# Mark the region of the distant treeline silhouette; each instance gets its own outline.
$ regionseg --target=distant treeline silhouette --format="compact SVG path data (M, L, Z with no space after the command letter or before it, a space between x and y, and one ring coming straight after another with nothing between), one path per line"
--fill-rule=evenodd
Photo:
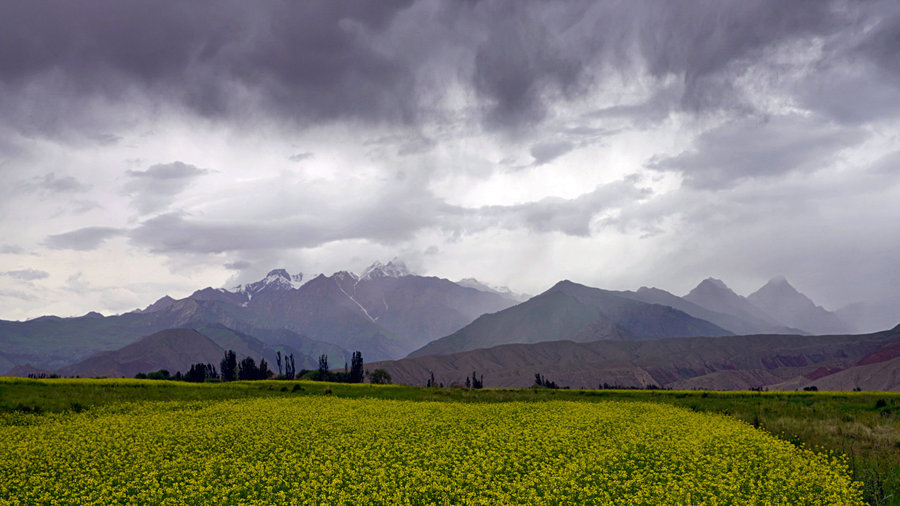
M232 350L228 350L220 362L218 371L211 363L194 363L184 375L179 370L174 376L166 369L144 373L138 373L135 377L139 379L171 380L193 382L228 382L238 380L242 381L272 379L277 380L289 380L300 379L348 383L362 383L368 375L371 384L391 384L391 375L381 368L370 373L364 370L364 361L360 351L355 351L352 355L350 366L346 362L342 373L329 370L327 355L323 354L318 357L318 368L314 370L301 369L298 373L295 368L295 359L293 354L283 355L280 351L276 353L277 375L269 369L269 365L263 357L258 363L250 356L238 361L236 353Z

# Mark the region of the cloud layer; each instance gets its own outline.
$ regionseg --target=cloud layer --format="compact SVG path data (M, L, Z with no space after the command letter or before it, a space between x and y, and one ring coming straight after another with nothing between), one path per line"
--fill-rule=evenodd
M897 245L887 228L898 212L898 136L900 7L894 2L795 1L545 2L340 1L308 3L89 1L80 3L8 2L0 6L0 170L0 222L9 233L0 249L0 271L11 287L0 294L0 319L35 316L47 312L123 311L172 291L249 281L278 265L311 272L363 267L372 260L402 256L426 274L471 277L535 294L563 276L612 289L654 284L680 293L711 274L747 292L775 274L784 274L818 301L835 307L859 299L897 295L890 262ZM69 278L85 291L80 303L71 300Z

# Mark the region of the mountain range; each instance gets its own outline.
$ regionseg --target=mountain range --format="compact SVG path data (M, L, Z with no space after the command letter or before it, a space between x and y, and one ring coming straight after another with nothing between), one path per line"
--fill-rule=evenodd
M397 259L386 264L376 262L360 274L347 271L309 277L274 268L261 280L229 289L205 288L179 300L166 295L144 308L111 317L92 312L77 318L46 316L23 322L0 321L0 373L55 372L71 376L130 376L135 368L181 370L184 360L216 362L226 348L274 364L275 353L295 354L298 368L313 368L322 353L336 366L346 361L351 351L361 350L368 363L379 362L402 382L423 383L422 370L442 373L453 383L455 371L475 368L489 376L488 386L524 386L539 372L561 384L593 386L591 382L636 386L649 385L691 388L743 388L780 385L796 387L811 378L844 386L854 382L890 384L891 351L875 355L889 359L857 363L886 343L874 333L854 337L848 333L864 327L866 314L876 314L890 322L890 302L860 304L833 313L817 305L780 276L743 298L721 281L710 277L682 297L657 288L642 287L635 291L603 290L564 280L531 299L469 278L458 281L414 275ZM577 368L561 352L586 359ZM804 356L800 362L778 358Z
M518 302L495 291L484 291L460 285L445 279L410 274L402 262L394 261L386 264L376 262L360 275L346 271L304 279L302 274L291 275L284 269L271 270L262 280L230 289L204 288L179 301L167 295L145 308L119 315L105 316L94 312L75 318L48 316L22 322L0 320L0 366L4 372L14 366L29 364L45 370L56 370L80 361L97 352L116 350L158 331L174 328L204 328L217 325L251 336L270 346L287 346L311 358L326 353L333 363L342 363L351 351L360 350L368 360L399 358L435 339L451 333L484 313L498 311Z

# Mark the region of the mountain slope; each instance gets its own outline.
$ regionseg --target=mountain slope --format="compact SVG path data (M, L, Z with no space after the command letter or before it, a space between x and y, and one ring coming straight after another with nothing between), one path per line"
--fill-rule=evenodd
M852 368L864 358L900 342L900 326L892 330L866 335L816 336L790 335L769 335L679 338L637 341L601 341L586 343L563 341L528 344L510 344L446 355L430 355L410 357L396 361L368 364L370 368L385 368L397 383L424 384L432 372L437 381L446 385L463 382L474 371L483 375L486 387L527 387L533 383L536 372L564 386L594 388L603 384L627 386L698 387L717 389L744 389L775 385L812 375ZM897 357L875 363L888 368ZM900 391L900 382L881 386ZM826 373L816 384L831 376Z
M573 297L559 291L550 291L537 296L523 303L497 313L484 315L462 329L446 337L432 342L408 356L412 357L436 354L446 354L516 342L523 343L534 343L551 340L575 339L577 335L585 341L600 339L625 339L629 337L626 332L618 328L595 308L584 305ZM586 330L590 326L595 326L590 333Z
M848 332L850 328L833 313L817 305L810 299L798 291L783 277L775 277L758 290L748 296L747 300L779 321L790 326L802 329L813 334L831 334Z
M186 329L169 329L151 335L118 350L98 353L78 363L63 368L58 372L64 376L97 377L131 377L140 372L148 372L166 368L173 374L177 371L186 372L192 364L199 362L210 363L217 366L225 351L209 338L194 330Z
M616 293L588 287L568 281L561 281L545 292L523 303L497 313L483 316L453 334L432 342L408 356L415 357L431 354L445 354L511 343L534 343L546 341L572 340L579 342L588 342L603 339L650 339L679 336L719 336L732 334L726 330L667 306L648 304L621 296Z
M765 333L771 330L769 325L758 325L731 314L716 312L666 291L656 288L642 287L636 291L627 291L615 292L623 296L647 303L668 306L686 313L696 318L705 320L731 332L736 335L747 335Z

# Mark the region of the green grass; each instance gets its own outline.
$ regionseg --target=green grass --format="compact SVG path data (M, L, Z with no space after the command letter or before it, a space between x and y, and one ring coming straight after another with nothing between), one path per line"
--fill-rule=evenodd
M846 454L854 478L862 482L866 500L872 504L900 504L900 394L863 392L727 392L611 390L505 390L495 389L475 390L387 385L317 383L306 381L271 381L195 384L147 380L29 379L0 378L0 425L20 424L46 413L66 411L85 411L96 407L120 403L168 400L218 400L244 398L330 395L345 398L375 398L419 401L492 402L564 400L594 402L603 400L659 402L687 408L695 411L727 414L767 431L781 438L817 451Z

